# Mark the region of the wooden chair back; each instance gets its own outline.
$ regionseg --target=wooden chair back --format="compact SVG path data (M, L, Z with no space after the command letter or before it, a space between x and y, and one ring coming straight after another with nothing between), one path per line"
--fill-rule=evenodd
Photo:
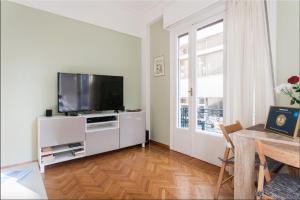
M226 126L225 127L222 123L220 126L221 129L227 144L227 146L225 149L224 155L223 159L219 158L222 162L222 167L221 167L218 179L214 196L214 199L218 199L221 186L225 183L233 178L233 175L224 180L223 179L224 174L226 166L230 164L231 165L233 165L234 162L231 159L234 157L229 158L230 151L234 152L234 146L232 141L229 135L232 133L243 129L239 121L237 121L235 122L237 123Z
M231 148L234 153L234 145L229 135L232 133L242 130L243 128L240 122L238 121L237 120L235 124L230 124L232 125L224 126L222 123L220 126L221 129L225 139L227 143L231 145Z

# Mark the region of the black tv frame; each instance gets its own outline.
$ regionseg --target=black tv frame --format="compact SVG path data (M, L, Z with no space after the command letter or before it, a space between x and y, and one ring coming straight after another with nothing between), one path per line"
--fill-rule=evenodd
M109 77L117 77L122 78L123 85L122 92L122 98L123 104L120 109L116 110L114 110L114 112L118 112L120 110L124 110L124 77L122 76L103 75L93 74L87 74L75 73L61 72L57 72L57 109L58 113L63 113L67 116L77 116L79 112L88 113L92 113L97 112L106 111L108 110L87 110L75 110L64 112L60 111L59 108L59 93L58 95L59 87L59 75L62 74L79 75L87 75Z

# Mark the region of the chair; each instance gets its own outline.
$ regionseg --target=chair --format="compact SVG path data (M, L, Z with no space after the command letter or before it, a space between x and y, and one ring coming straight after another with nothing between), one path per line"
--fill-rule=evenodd
M222 131L224 137L226 141L226 148L225 150L223 159L219 158L222 162L222 164L219 175L215 193L214 198L217 199L218 199L219 194L221 186L229 180L233 179L233 175L232 175L223 181L223 178L226 167L229 165L233 166L234 162L234 157L229 158L230 151L232 151L233 154L234 152L234 145L229 135L232 133L243 129L243 128L239 121L236 121L236 123L231 125L225 126L221 124L220 127Z
M230 134L239 131L243 129L242 124L238 121L235 122L237 123L226 126L222 125L221 123L220 128L226 141L226 148L225 150L223 159L219 158L221 160L222 164L219 175L214 196L214 199L218 199L219 194L221 186L229 180L233 179L233 175L229 176L228 178L223 181L223 178L226 167L229 165L233 167L234 163L234 158L233 156L229 158L230 150L234 155L234 145L230 137ZM276 161L268 157L267 156L266 160L270 170L275 173L282 167L282 163ZM259 159L257 153L255 156L255 166L257 170L259 166Z
M292 177L287 174L277 174L272 177L269 172L268 166L266 164L266 156L267 156L273 159L289 165L300 169L299 147L293 147L280 144L270 143L260 141L256 139L256 149L258 153L260 162L258 179L257 194L257 199L300 199L300 179L298 178ZM266 179L266 184L263 183Z

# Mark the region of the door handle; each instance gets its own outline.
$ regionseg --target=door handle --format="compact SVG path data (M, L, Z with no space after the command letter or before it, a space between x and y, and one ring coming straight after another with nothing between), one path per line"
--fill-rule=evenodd
M193 89L191 87L188 91L189 95L192 96L193 96Z

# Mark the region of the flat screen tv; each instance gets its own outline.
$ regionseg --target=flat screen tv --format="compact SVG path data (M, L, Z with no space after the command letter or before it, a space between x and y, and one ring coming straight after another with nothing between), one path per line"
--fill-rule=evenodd
M58 112L64 113L71 112L95 111L114 110L121 110L123 107L123 77L121 76L92 75L88 74L58 73Z

